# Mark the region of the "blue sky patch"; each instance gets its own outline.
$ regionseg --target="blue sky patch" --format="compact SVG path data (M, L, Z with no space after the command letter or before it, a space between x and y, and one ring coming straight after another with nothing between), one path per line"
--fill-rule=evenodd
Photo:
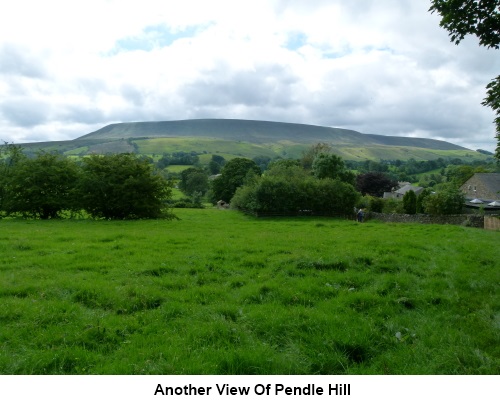
M150 51L154 49L161 48L169 46L177 40L183 38L193 37L198 31L200 27L189 27L183 30L173 32L166 25L154 25L145 28L140 35L136 36L122 38L117 41L111 54L116 54L116 53L140 50L145 51Z
M301 32L291 32L287 39L287 43L285 45L286 48L293 51L297 50L303 46L307 44L307 35Z

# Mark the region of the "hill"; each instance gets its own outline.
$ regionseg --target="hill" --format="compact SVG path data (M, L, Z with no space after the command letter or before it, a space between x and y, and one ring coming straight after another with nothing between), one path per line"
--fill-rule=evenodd
M264 121L227 119L196 119L192 120L121 123L108 125L96 131L80 137L72 141L50 142L22 145L27 148L56 149L71 155L83 155L91 153L124 152L132 152L152 154L160 154L164 152L191 151L210 154L214 153L250 157L261 155L272 157L278 156L299 157L303 150L316 143L321 142L329 144L338 155L348 160L410 159L427 160L442 157L456 157L474 159L485 159L486 155L443 141L425 138L415 138L366 134L346 129L300 124Z
M465 150L466 148L442 141L423 138L398 137L368 134L364 134L351 130L311 125L263 121L226 119L198 119L194 120L124 123L108 125L97 131L78 138L78 140L165 137L205 137L236 141L244 141L254 143L264 143L284 141L313 144L319 142L326 142L335 145L378 145L416 147L439 150Z

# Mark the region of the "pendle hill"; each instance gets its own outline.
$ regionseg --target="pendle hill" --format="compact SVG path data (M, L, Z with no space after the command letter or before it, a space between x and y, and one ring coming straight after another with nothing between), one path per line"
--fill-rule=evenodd
M311 125L253 120L225 119L192 119L188 120L145 122L136 122L112 124L73 140L64 141L29 143L21 144L24 150L31 152L41 149L46 150L56 150L65 154L82 156L92 154L132 152L140 154L158 154L178 152L196 152L202 154L222 154L228 157L237 156L252 158L256 156L298 158L310 146L320 142L330 145L333 151L346 160L414 159L419 160L430 160L440 158L459 158L467 160L484 159L490 156L448 142L425 138L416 138L367 134L345 129Z

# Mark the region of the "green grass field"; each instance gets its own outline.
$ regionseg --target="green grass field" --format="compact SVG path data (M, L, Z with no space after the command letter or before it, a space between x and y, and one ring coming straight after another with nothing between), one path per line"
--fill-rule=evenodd
M171 137L173 138L163 138L139 139L134 141L139 149L140 153L161 153L165 151L173 152L178 151L195 151L200 153L215 154L221 155L225 154L238 155L252 157L261 155L274 157L275 153L266 147L261 145L238 141L231 141L218 139L192 138Z
M35 221L0 219L0 374L498 374L500 370L500 233L456 226L368 223L326 218L255 219L234 211L176 209L179 220L109 221L73 220Z

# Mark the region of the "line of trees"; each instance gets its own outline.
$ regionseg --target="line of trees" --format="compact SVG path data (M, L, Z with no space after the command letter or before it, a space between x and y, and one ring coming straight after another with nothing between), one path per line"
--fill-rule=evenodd
M427 189L417 196L412 190L406 194L403 200L382 199L383 193L392 189L398 184L391 176L379 172L355 173L347 169L345 162L339 157L329 151L325 145L314 145L300 160L284 159L271 162L266 170L260 175L260 169L252 160L241 158L235 159L226 164L220 176L212 182L211 192L214 200L220 199L231 202L231 207L259 214L270 214L293 215L300 213L334 214L351 215L356 205L377 212L443 215L461 213L465 200L456 181L451 181L443 185L434 193Z
M201 197L215 204L219 200L230 202L232 207L264 215L269 214L294 215L298 213L342 214L349 215L353 213L354 206L361 207L377 212L444 214L460 213L462 209L463 197L458 188L463 178L483 170L479 167L450 165L448 170L443 167L446 162L442 159L424 165L420 162L407 162L421 169L442 167L443 171L435 194L428 189L417 197L412 191L402 200L382 199L383 193L399 186L392 173L384 173L377 170L385 170L394 165L387 162L359 162L357 175L339 156L332 153L330 146L318 143L303 153L302 159L284 159L274 160L268 163L265 170L255 159L239 158L232 159L223 166L220 174L214 180L208 180L210 171L200 167L191 167L180 173L178 188L190 197L182 206L199 207Z
M261 214L293 214L308 212L322 214L352 214L354 206L367 208L377 212L394 212L444 214L460 212L464 199L457 189L464 178L473 174L480 167L452 166L442 170L433 194L429 191L417 196L410 192L403 201L383 200L383 193L397 187L397 182L391 174L365 169L387 169L389 165L382 162L378 165L371 162L360 163L357 174L325 144L314 145L304 153L302 159L281 159L268 162L262 171L262 162L244 158L235 158L227 162L221 156L213 155L211 162L213 167L192 166L178 174L178 188L188 196L184 201L172 201L173 180L166 180L152 159L131 154L95 155L75 160L54 152L42 151L32 156L25 155L20 147L6 144L0 147L0 215L15 215L31 218L50 219L83 212L94 218L116 219L173 218L170 207L203 207L202 200L214 203L222 199L236 208ZM221 172L210 181L211 170Z
M181 152L167 153L163 153L162 157L157 161L156 165L159 169L163 169L171 165L195 165L199 163L199 158L198 153L194 152L185 152L179 151Z
M19 146L5 145L0 149L0 212L4 215L18 215L28 218L50 219L85 212L93 218L102 219L173 218L172 214L164 202L171 198L172 184L155 172L153 166L145 159L140 158L133 154L93 155L77 162L58 153L41 151L34 157L25 156Z

